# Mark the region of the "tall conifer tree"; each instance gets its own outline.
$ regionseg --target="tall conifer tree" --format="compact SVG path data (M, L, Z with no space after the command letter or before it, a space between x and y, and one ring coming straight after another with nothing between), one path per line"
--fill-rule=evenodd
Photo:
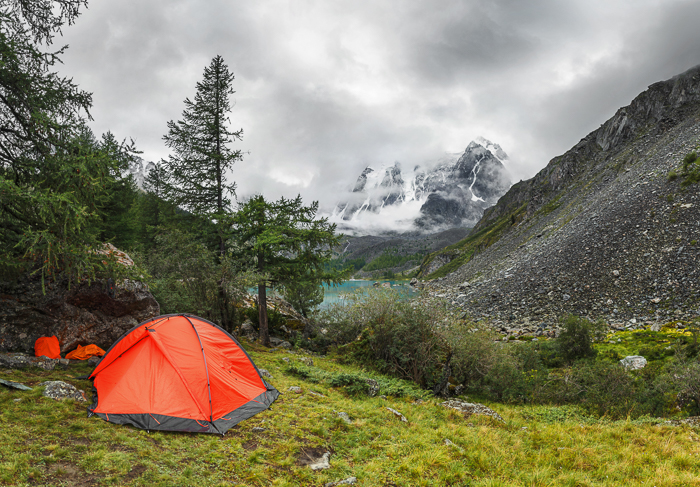
M229 130L231 105L229 98L234 92L232 88L233 74L229 70L222 57L217 55L204 70L203 80L197 83L194 102L187 97L181 120L168 122L168 132L163 138L172 152L164 165L163 189L165 197L179 206L191 212L216 221L218 229L218 252L222 257L225 251L226 217L231 208L231 198L235 193L235 183L227 184L227 173L238 160L242 159L242 151L231 149L231 143L242 138L243 130L233 131Z

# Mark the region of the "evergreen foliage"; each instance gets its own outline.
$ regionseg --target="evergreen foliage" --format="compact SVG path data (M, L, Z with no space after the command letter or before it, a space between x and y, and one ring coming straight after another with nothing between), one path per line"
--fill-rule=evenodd
M72 281L93 276L104 268L103 259L93 252L100 244L100 229L105 221L104 209L110 197L107 192L119 176L120 162L113 157L115 152L126 153L128 147L117 143L111 152L96 144L85 124L91 104L91 94L81 90L69 79L59 77L52 69L66 48L46 52L47 48L64 23L73 23L85 2L81 0L42 0L36 1L4 0L0 12L0 162L0 272L4 277L37 267L44 278L67 278Z
M258 283L258 300L260 331L260 340L264 345L269 346L269 339L266 303L266 288L275 285L286 285L300 281L318 284L323 283L331 284L341 281L340 273L327 272L325 264L332 258L332 249L337 246L341 237L334 234L336 228L334 224L329 224L327 218L316 218L318 203L314 202L309 206L303 206L300 195L293 199L282 198L275 202L269 202L260 194L246 201L233 216L234 240L233 254L238 261L246 262L250 269L267 276Z
M166 144L172 151L164 166L163 174L158 174L165 198L185 210L217 221L219 234L218 242L220 254L224 254L225 231L231 206L231 198L235 193L235 184L227 184L227 173L237 161L242 159L241 151L231 149L230 145L236 140L241 140L243 129L233 132L228 128L231 105L228 97L234 93L231 84L234 78L221 56L216 56L204 70L203 80L197 83L194 101L186 98L181 121L168 121L168 132L163 138Z

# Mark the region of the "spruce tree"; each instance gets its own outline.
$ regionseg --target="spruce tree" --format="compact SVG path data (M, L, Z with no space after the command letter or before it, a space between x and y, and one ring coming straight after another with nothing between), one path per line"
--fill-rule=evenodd
M243 130L233 131L229 129L231 105L229 98L234 92L232 88L233 74L229 70L221 56L216 56L204 70L203 80L197 83L194 101L186 98L181 120L168 122L168 132L163 138L166 144L172 151L167 161L163 161L164 169L163 188L165 197L183 209L216 221L218 229L218 252L223 257L225 250L226 220L231 208L231 198L235 193L235 184L227 184L227 173L238 160L242 159L241 151L231 149L231 143L242 138Z
M343 275L339 272L327 271L325 264L332 258L332 249L338 245L341 237L335 235L336 224L329 224L327 218L316 218L318 203L314 202L309 206L303 206L300 195L293 199L282 198L275 202L269 202L261 195L256 195L243 204L233 216L234 237L235 245L233 251L234 256L249 263L253 270L264 278L258 282L258 305L260 340L263 345L270 346L267 313L267 287L302 281L306 282L334 284L342 280Z

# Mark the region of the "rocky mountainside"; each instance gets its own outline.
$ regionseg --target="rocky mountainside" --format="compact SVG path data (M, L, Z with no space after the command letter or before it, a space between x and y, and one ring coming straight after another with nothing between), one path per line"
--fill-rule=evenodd
M654 84L566 153L554 159L532 179L514 185L494 207L490 208L465 240L431 255L424 261L421 275L431 293L447 298L456 311L486 321L505 332L537 335L549 331L568 313L604 320L615 327L636 327L694 318L700 315L700 186L697 182L700 171L700 159L683 169L683 162L695 159L688 155L700 148L700 65L669 80Z
M485 208L492 206L510 187L510 179L504 163L509 158L499 145L480 137L468 145L463 153L448 154L440 159L406 172L399 162L377 168L367 167L358 178L351 192L345 200L337 205L330 218L338 223L339 229L346 232L361 229L369 218L378 215L393 221L386 221L386 230L394 229L397 220L410 223L409 228L428 233L455 227L471 227L479 220Z

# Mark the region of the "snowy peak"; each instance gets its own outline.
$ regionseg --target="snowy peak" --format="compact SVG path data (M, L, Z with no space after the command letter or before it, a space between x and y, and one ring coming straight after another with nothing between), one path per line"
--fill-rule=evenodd
M486 207L493 205L510 186L510 179L503 164L509 158L499 145L480 137L469 143L464 153L447 153L438 159L416 166L411 170L403 172L400 162L381 165L376 169L369 166L364 169L347 198L336 206L331 217L344 232L361 233L371 226L370 232L397 230L410 230L433 231L446 228L471 226L477 222Z

